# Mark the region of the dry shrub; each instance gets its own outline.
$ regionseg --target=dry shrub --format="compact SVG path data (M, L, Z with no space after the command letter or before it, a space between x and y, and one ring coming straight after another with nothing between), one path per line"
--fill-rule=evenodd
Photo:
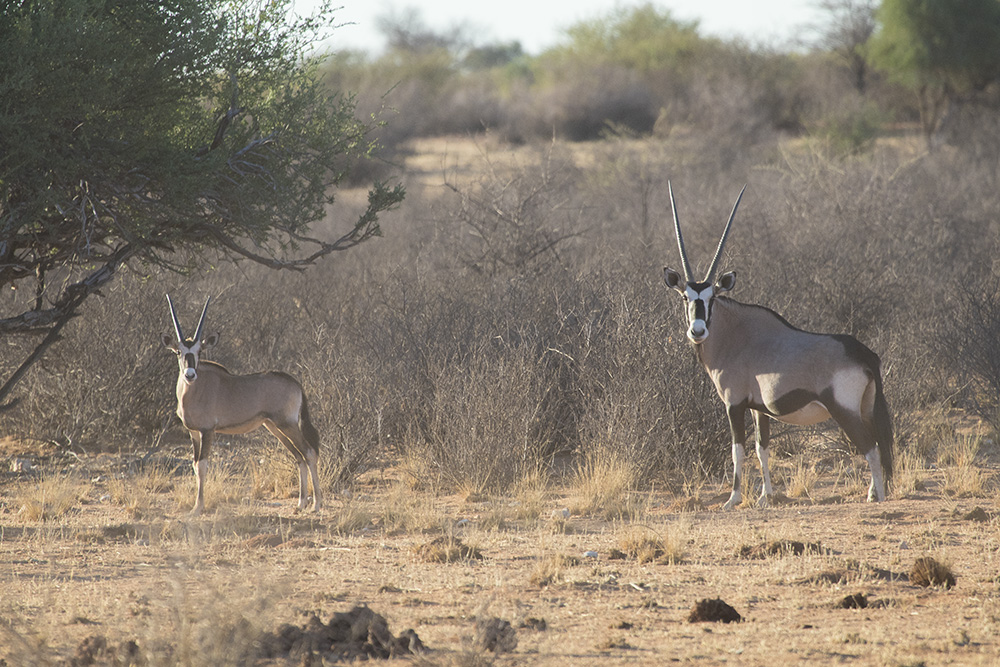
M939 586L950 588L954 587L956 579L950 567L931 557L921 557L916 560L909 574L909 580L911 584L924 587Z

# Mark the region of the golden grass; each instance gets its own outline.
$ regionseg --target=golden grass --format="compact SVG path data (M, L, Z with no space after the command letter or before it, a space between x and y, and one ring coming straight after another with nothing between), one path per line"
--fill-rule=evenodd
M569 509L573 515L593 515L609 520L613 519L620 520L629 519L641 513L643 502L634 492L635 476L635 469L612 455L601 454L588 456L578 469L571 485L570 494L575 498Z
M75 476L54 474L43 478L39 481L21 486L14 495L12 503L20 520L27 522L41 522L57 520L65 517L71 510L77 506L81 498L87 492L83 482Z
M808 453L797 457L788 476L787 487L787 495L792 498L812 498L813 493L820 476L816 463Z
M123 507L131 519L138 519L148 515L152 510L155 504L155 496L172 490L174 485L170 471L162 465L150 464L143 467L140 472L130 476L116 476L111 478L108 483L108 490L112 502Z
M976 465L984 437L981 428L973 433L955 436L942 441L938 449L937 462L944 476L944 494L954 497L976 497L984 495L986 491L987 472Z

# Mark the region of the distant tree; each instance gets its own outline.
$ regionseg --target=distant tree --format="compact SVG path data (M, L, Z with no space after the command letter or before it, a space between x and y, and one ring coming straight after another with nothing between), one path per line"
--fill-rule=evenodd
M962 94L981 89L1000 76L1000 3L996 0L884 0L876 15L878 27L870 43L870 57L873 64L888 73L892 78L916 91L919 101L922 128L929 145L951 105L960 100Z
M111 281L123 264L143 263L183 270L207 261L248 259L274 269L301 269L332 253L349 249L379 234L378 215L402 201L403 189L374 184L366 208L337 239L310 235L309 225L325 218L350 158L369 154L372 124L356 119L352 97L331 96L316 76L321 57L310 55L333 21L329 2L308 18L289 18L290 0L161 0L155 3L96 0L24 0L5 4L0 17L0 253L0 287L9 288L0 312L0 335L42 335L40 343L0 388L0 405L26 371L59 336L59 332L89 296Z
M564 50L574 56L581 56L595 61L616 64L641 73L669 69L677 69L695 61L708 41L699 35L698 21L682 21L675 19L669 11L647 3L633 8L617 8L608 15L575 24L566 31L568 40Z
M486 44L481 46L472 47L463 59L463 65L470 70L484 70L504 66L521 58L525 55L519 41Z
M869 68L867 49L868 43L874 33L876 25L875 15L877 4L874 0L821 0L819 7L828 13L828 23L821 27L820 46L838 56L845 64L850 72L853 85L859 94L865 94L867 87Z
M386 39L389 50L413 54L424 54L435 51L443 51L456 54L467 49L471 41L468 35L470 28L459 23L443 31L435 30L427 25L420 10L415 7L408 7L402 10L392 10L376 18L376 25Z

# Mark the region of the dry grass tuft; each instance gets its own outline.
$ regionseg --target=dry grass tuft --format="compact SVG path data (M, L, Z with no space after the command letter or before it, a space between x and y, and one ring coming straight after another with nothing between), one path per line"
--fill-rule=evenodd
M155 496L172 490L174 486L171 472L163 465L152 464L144 466L137 474L130 476L115 476L108 483L108 489L112 502L121 506L125 509L130 518L139 519L149 515L155 504Z
M685 555L683 544L683 540L678 538L675 531L670 531L662 535L645 526L632 525L626 528L618 542L619 550L623 557L643 563L655 562L663 564L677 564L683 562Z
M916 560L909 574L909 580L911 584L924 587L941 586L947 588L955 587L956 579L950 568L931 557L923 557Z
M987 473L976 464L983 440L983 434L980 429L973 433L965 435L956 434L954 437L943 440L938 450L937 460L944 477L944 494L955 497L984 496L987 477Z
M801 455L797 459L788 478L787 491L788 498L812 498L814 489L820 477L815 461L811 460L813 456Z
M433 495L424 493L415 493L407 483L403 482L392 486L378 507L375 518L378 525L390 535L417 533L426 533L439 530L445 522L443 517L435 506Z
M34 483L22 486L14 493L12 505L17 508L17 514L23 521L30 522L52 521L62 518L76 506L85 492L83 481L71 475L53 475Z
M575 497L575 503L570 506L571 513L575 515L595 515L608 520L625 520L633 518L641 513L644 503L635 496L634 489L636 468L613 456L596 454L587 457L576 472L571 492Z
M540 588L544 588L562 582L565 569L580 565L580 559L572 556L567 556L560 554L551 554L538 560L529 578L529 583Z

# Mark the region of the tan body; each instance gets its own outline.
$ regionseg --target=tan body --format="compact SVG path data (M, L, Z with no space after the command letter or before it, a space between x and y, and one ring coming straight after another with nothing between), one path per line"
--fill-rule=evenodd
M811 425L834 419L861 454L867 458L872 472L869 500L884 500L886 479L879 440L887 438L891 446L891 428L886 436L888 412L882 391L878 356L852 337L811 333L796 329L771 310L718 297L712 304L711 334L696 346L698 356L726 407L733 435L734 485L728 508L740 503L739 476L745 454L745 411L751 410L756 427L758 457L761 464L763 487L759 503L765 506L772 491L768 465L767 444L770 418L793 425ZM891 447L886 462L891 470Z
M310 477L313 485L313 510L318 511L323 504L318 474L319 436L309 419L307 402L301 386L293 377L281 372L269 372L247 375L235 375L218 363L200 359L201 352L217 342L218 336L214 334L201 338L207 303L194 339L184 339L171 302L170 304L178 340L164 334L162 343L178 355L179 374L176 386L177 414L191 438L194 450L193 464L197 485L196 501L191 512L195 516L204 510L204 486L207 461L216 434L244 434L263 426L291 451L299 470L299 510L306 508Z

